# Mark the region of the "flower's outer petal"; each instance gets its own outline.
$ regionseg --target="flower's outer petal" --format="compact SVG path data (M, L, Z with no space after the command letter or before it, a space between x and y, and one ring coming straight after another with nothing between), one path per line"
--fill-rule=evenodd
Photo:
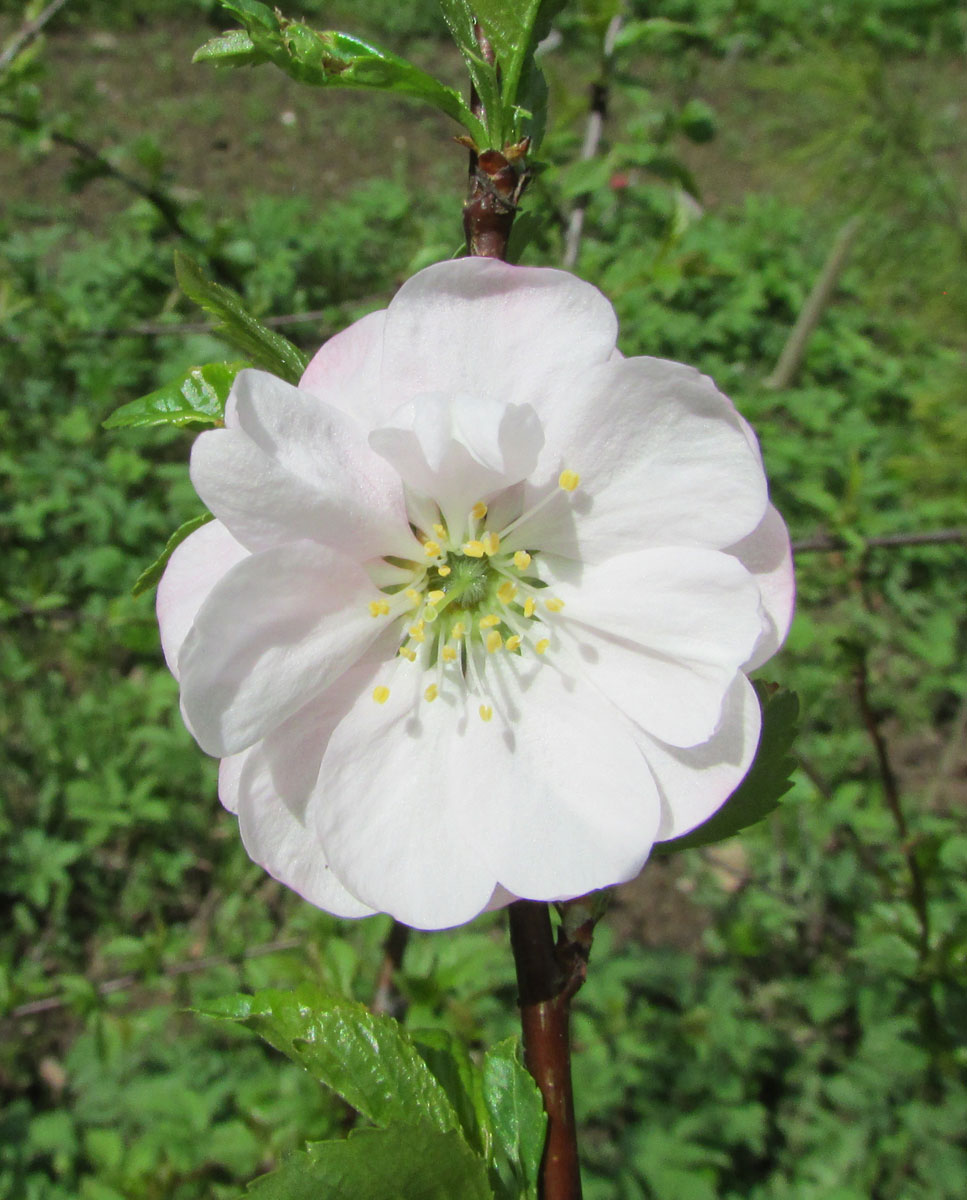
M238 753L222 758L219 763L217 788L219 801L227 811L237 815L239 799L239 786L245 761L252 752L252 747Z
M203 525L177 546L171 556L157 588L156 607L163 652L169 671L179 679L178 660L182 645L200 607L213 588L226 572L248 555L246 549L237 542L220 522L214 521Z
M487 663L487 676L494 679L494 719L487 723L471 718L466 741L467 780L485 780L486 792L476 801L488 811L486 850L499 883L514 896L543 900L568 898L628 880L639 874L654 841L661 813L656 783L636 744L629 722L584 680L558 672L551 664L501 654Z
M410 399L393 414L387 426L373 431L368 438L373 449L393 466L408 487L437 501L451 531L463 530L470 508L484 497L517 484L534 469L544 439L535 411L528 405L508 405L494 398L432 393Z
M715 813L735 790L747 773L757 750L761 726L760 708L754 689L745 676L739 674L726 695L719 727L708 741L692 748L683 749L670 746L641 731L636 734L638 744L657 781L662 809L661 821L656 840L661 841L681 836L700 825Z
M749 661L744 664L744 670L754 670L774 655L786 638L793 616L795 597L795 582L791 546L788 531L782 517L771 504L757 530L728 550L753 574L760 589L764 613L764 629Z
M329 339L312 358L299 383L299 389L310 392L324 402L352 415L368 430L382 423L399 401L397 394L392 390L384 403L380 389L383 334L387 310L379 310L362 318Z
M541 549L593 562L642 547L680 545L721 549L735 543L759 525L768 504L766 482L757 451L749 444L734 406L708 379L692 368L662 360L640 357L613 361L567 378L560 373L532 402L542 422L546 439L532 486L526 490L525 511L555 488L562 469L578 472L581 486L572 496L561 495L516 529L506 545Z
M490 818L484 803L488 785L475 772L477 764L462 762L467 721L454 698L443 693L434 703L417 703L426 678L404 663L387 672L384 683L389 686L389 698L381 705L366 695L353 707L331 736L311 806L318 836L334 873L354 895L376 910L387 912L407 925L426 929L443 928L464 923L485 909L497 883L480 850Z
M398 404L423 392L438 392L496 398L506 403L527 400L540 389L550 367L571 371L607 360L614 350L618 326L612 306L596 288L565 272L544 268L520 267L489 259L466 258L435 264L407 280L392 301L387 312L383 344L382 380L384 393L396 392Z
M374 911L361 903L344 888L331 871L320 846L310 829L292 813L277 793L272 773L267 763L264 742L255 746L247 756L239 791L239 828L246 852L274 878L285 884L311 903L337 916L354 918L372 915Z
M219 756L234 754L257 741L324 690L361 657L387 623L370 615L368 602L382 598L360 566L343 555L311 542L297 542L250 556L221 579L199 611L180 655L183 712L202 749Z
M360 559L389 553L412 554L416 544L408 527L401 481L388 464L370 449L360 425L344 413L266 373L247 369L237 376L226 412L226 428L200 434L191 451L191 479L199 495L242 544L252 551L307 537Z
M582 666L584 674L620 709L652 735L677 746L693 746L710 738L719 723L724 697L761 634L762 620L757 582L737 559L721 552L685 547L643 550L584 567L568 559L542 558L542 572L554 596L564 601L560 634L549 653L560 653Z

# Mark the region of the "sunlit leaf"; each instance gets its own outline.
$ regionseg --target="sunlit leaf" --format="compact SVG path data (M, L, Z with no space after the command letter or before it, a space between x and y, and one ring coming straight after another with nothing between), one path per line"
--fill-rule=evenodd
M181 377L145 396L119 407L102 423L105 429L142 426L199 424L218 425L223 421L225 404L236 375L247 364L243 362L215 362L192 368Z
M213 519L212 514L204 513L183 523L169 538L162 552L156 560L139 575L132 589L132 595L137 596L157 585L173 552L184 540L199 528Z

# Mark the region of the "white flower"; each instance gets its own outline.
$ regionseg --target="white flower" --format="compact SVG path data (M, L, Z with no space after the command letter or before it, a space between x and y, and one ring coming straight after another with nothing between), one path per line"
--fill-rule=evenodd
M216 518L176 549L159 588L158 607L165 656L180 683L185 721L204 750L222 758L219 790L253 859L314 904L346 917L384 911L417 928L447 927L515 897L559 900L635 877L655 841L677 836L706 820L738 785L755 755L761 714L745 672L774 654L790 622L793 586L787 530L771 505L755 436L712 381L680 363L619 355L614 310L595 288L563 272L468 258L431 267L407 281L390 305L328 341L296 388L255 370L240 372L228 403L224 428L203 433L193 447L190 477Z

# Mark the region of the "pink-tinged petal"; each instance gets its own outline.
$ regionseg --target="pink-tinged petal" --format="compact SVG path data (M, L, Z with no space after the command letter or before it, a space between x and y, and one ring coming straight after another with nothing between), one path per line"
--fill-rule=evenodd
M237 814L239 801L239 787L243 768L246 761L252 752L252 747L238 753L222 758L219 763L217 788L219 801L227 811L233 814Z
M762 621L757 582L735 558L717 551L684 548L643 550L586 567L567 559L544 559L543 573L552 595L564 601L564 610L553 618L550 654L559 654L647 732L676 746L694 746L709 739L720 721L724 697L761 633Z
M548 380L543 393L532 401L544 426L545 445L523 503L526 511L555 488L562 469L578 472L581 486L570 497L562 493L514 531L510 544L597 562L641 547L680 545L722 549L744 537L760 523L767 505L767 488L757 451L749 444L736 410L707 377L684 365L648 358L616 360L570 377L561 372Z
M368 445L362 429L354 419L264 372L244 370L236 378L226 416L227 428L202 433L193 445L190 476L198 494L245 548L256 551L305 537L359 558L412 553L416 544L408 527L402 486L396 473Z
M552 664L502 654L487 661L487 679L494 679L494 720L485 723L471 717L464 755L467 784L481 790L468 800L488 812L485 852L501 885L516 897L544 900L570 898L635 877L648 857L659 824L660 806L654 779L636 744L629 722L581 678L560 673Z
M183 643L202 604L218 581L249 553L237 542L220 522L214 521L202 526L176 547L158 584L156 606L163 652L170 671L178 679L178 659Z
M380 386L383 333L387 311L381 309L362 318L329 339L312 358L299 383L299 389L310 392L325 403L352 415L367 429L380 424L399 403L399 396L391 389L384 400Z
M362 658L386 623L369 615L369 601L383 599L357 562L311 542L297 542L252 555L237 565L216 585L201 608L181 651L182 706L196 739L207 752L220 756L235 754L266 735L337 680L347 668Z
M661 841L681 836L702 824L715 813L735 790L748 772L757 750L761 727L760 707L753 686L740 673L726 695L719 727L707 742L685 749L670 746L641 731L637 733L638 744L657 781L661 804L661 821L656 840Z
M496 880L480 852L489 822L473 767L462 760L467 722L456 699L445 694L432 703L418 701L427 679L405 662L384 676L391 695L382 705L364 695L331 736L311 806L317 833L332 868L346 887L368 905L416 928L435 929L464 923L485 909L494 892Z
M763 606L764 628L750 658L744 665L745 671L756 669L774 655L786 638L793 616L795 600L795 583L791 545L786 525L774 506L770 505L763 520L753 533L729 549L728 553L733 555L751 572L759 586Z
M425 394L407 402L393 414L387 426L372 431L369 439L371 447L391 464L407 486L433 499L440 507L451 533L463 530L470 508L484 497L517 484L534 469L544 436L538 420L530 405L508 405L494 398L461 395Z
M311 831L293 816L272 790L272 783L261 756L260 747L256 747L246 768L238 815L240 833L248 856L264 868L270 875L316 906L339 917L356 918L373 915L375 911L358 901L336 878L326 861L321 847Z
M506 402L530 401L541 388L550 366L574 371L607 360L615 348L617 321L611 305L596 288L564 272L550 269L513 266L494 260L476 258L437 263L409 279L393 299L387 312L383 343L382 381L384 393L395 392L398 404L421 393L438 392L496 398Z

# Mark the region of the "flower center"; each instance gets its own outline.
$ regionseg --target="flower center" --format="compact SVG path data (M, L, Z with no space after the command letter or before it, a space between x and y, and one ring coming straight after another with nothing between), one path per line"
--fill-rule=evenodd
M470 692L478 697L480 719L490 721L495 708L486 681L487 656L500 653L544 655L553 642L552 618L565 607L561 599L546 595L546 586L531 568L538 550L503 550L501 544L509 534L546 505L578 488L579 475L566 469L559 477L557 489L497 532L486 528L487 505L481 501L472 507L463 530L453 531L440 521L427 530L414 525L414 530L423 547L423 563L394 559L386 560L410 573L407 581L382 589L386 598L369 602L371 616L398 623L400 634L398 655L432 678L422 690L423 699L430 703L451 688L460 696ZM388 700L391 690L382 683L374 688L372 698L380 705Z

